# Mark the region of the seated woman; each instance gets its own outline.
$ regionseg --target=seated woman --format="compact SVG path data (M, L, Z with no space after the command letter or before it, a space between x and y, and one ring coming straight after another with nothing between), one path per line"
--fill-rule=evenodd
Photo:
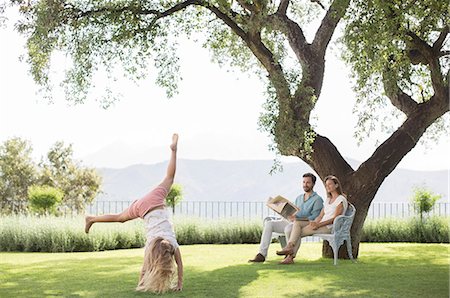
M337 177L333 176L327 176L325 179L325 186L327 193L327 197L324 203L324 205L318 217L307 225L303 227L298 222L295 222L287 245L283 250L277 252L278 255L286 255L285 259L279 264L294 264L294 257L293 253L295 245L299 242L300 247L302 237L310 236L319 233L331 233L331 229L335 218L340 215L345 214L348 204L347 200L342 191L341 185Z

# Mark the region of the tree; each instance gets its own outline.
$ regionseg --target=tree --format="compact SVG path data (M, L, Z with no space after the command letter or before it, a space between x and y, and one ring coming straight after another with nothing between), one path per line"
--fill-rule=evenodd
M171 187L169 192L166 198L166 204L172 208L173 214L175 214L175 207L183 198L183 193L182 186L179 184L173 184Z
M415 211L419 214L420 220L422 223L423 221L423 214L431 211L433 207L437 200L439 200L442 196L438 194L433 194L433 192L428 189L424 187L418 187L414 189L414 194L411 200L414 206Z
M210 49L219 63L227 63L259 74L267 84L267 95L266 113L261 117L260 124L273 137L274 147L282 155L297 156L311 166L322 179L329 174L338 175L351 203L355 205L357 211L352 229L353 253L357 257L363 225L370 205L380 185L409 151L414 148L425 131L434 132L445 131L442 118L449 110L448 72L449 68L447 36L449 32L447 3L441 0L404 1L360 0L297 1L283 0L270 1L253 0L117 1L83 1L43 0L34 2L23 2L21 8L23 18L18 27L19 31L28 36L28 59L35 81L48 90L50 84L48 76L52 53L57 49L66 53L74 60L64 82L67 100L84 101L92 84L93 74L104 68L113 76L115 66L120 64L133 79L143 78L152 58L158 72L157 83L165 87L169 96L174 95L179 77L175 46L169 39L200 32L205 36L204 45ZM316 132L310 121L311 114L320 97L325 70L325 54L338 24L342 20L345 27L342 43L347 61L353 68L360 97L357 101L364 107L360 117L360 135L371 131L379 113L386 115L386 109L397 110L402 120L390 135L358 169L353 169L327 137ZM315 19L320 23L311 41L305 36L305 29ZM332 256L331 248L324 243L324 256Z
M83 167L73 160L73 152L72 145L65 146L63 142L57 142L49 151L47 155L47 159L41 162L41 170L39 180L40 185L48 185L60 189L64 194L61 202L61 206L71 211L75 211L79 213L84 211L87 204L92 202L98 194L102 180L98 173L93 169Z
M37 173L36 166L31 157L32 149L30 143L19 138L11 138L0 145L0 213L11 213L15 214L19 213L26 212L27 208L27 189L36 181Z
M28 190L28 196L31 209L37 212L38 214L43 215L56 214L56 207L61 201L64 195L62 191L56 188L48 186L44 186L32 185Z

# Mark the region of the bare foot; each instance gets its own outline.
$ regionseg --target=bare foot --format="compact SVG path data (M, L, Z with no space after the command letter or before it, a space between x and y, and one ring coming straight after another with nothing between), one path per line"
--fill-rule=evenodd
M280 264L294 264L294 260L292 255L288 255L284 260L279 263Z
M91 216L86 216L85 219L85 233L89 233L89 231L91 227L94 222L93 219L95 217Z
M176 151L177 150L178 134L174 133L176 134L173 134L172 139L172 145L171 143L170 148L172 151Z

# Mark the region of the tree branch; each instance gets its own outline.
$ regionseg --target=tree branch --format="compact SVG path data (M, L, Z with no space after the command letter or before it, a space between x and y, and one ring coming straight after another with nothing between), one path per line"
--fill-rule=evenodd
M149 9L145 9L138 7L131 7L127 6L119 8L115 8L105 7L93 10L88 11L84 11L77 9L79 13L78 16L80 17L84 17L98 14L107 13L121 13L127 11L132 12L136 14L147 15L154 15L156 16L155 20L171 15L174 13L184 9L188 6L198 4L199 0L186 0L188 1L181 2L166 10L161 12L161 11Z
M334 0L330 6L326 14L322 20L321 24L317 31L313 43L312 41L313 52L320 53L324 58L325 52L333 34L337 25L340 20L344 15L351 0Z
M439 57L448 56L450 55L450 51L443 51L439 52Z
M387 70L382 73L383 79L383 84L386 95L390 100L393 105L408 116L417 108L417 104L409 95L405 93L398 87L396 79L393 79L392 72L391 70Z
M213 13L221 20L234 32L245 42L248 43L249 41L249 37L247 33L230 17L225 13L223 12L218 8L203 1L199 0L193 0L197 2L196 4L205 8L209 10Z
M236 24L231 18L216 7L203 2L200 5L211 11L242 39L267 71L269 73L269 77L276 90L279 100L286 100L290 98L289 86L286 80L281 66L274 58L272 53L263 43L257 30L253 30L251 36Z
M407 35L411 37L411 43L414 48L418 50L425 59L429 68L431 75L431 80L433 88L436 94L441 98L445 93L446 88L444 82L444 78L441 72L441 68L439 62L440 53L439 50L440 49L436 50L414 33L408 30ZM443 29L440 36L439 35L438 41L443 39L445 40L444 34L442 33L448 32L448 26L447 29ZM435 44L439 44L437 41Z
M419 54L425 58L427 64L431 63L434 57L433 53L433 49L428 43L423 40L413 32L411 31L407 31L406 34L411 38L410 43L410 44L411 49L409 50L414 52L414 50L419 51Z
M441 49L446 38L449 33L449 25L446 25L442 30L438 38L434 43L432 47L436 51Z
M387 176L392 172L407 153L413 149L427 128L439 118L449 111L449 101L447 92L447 96L436 100L430 100L417 106L416 110L412 112L401 126L384 142L377 148L371 157L361 164L355 174L355 180L364 180L363 177L368 176L374 177L370 180L377 183L376 187L378 188Z
M276 28L285 34L291 47L300 63L305 63L310 53L309 45L306 40L306 38L301 28L298 24L287 17L286 15L280 14L277 13L268 17L268 21Z
M323 9L326 10L326 9L322 3L321 4L320 0L310 0L311 2L316 3Z
M254 9L253 5L249 4L242 0L237 0L238 3L245 9L251 13L255 13L255 7Z
M276 14L286 16L287 9L290 3L290 0L281 0L280 3L280 4L276 12Z

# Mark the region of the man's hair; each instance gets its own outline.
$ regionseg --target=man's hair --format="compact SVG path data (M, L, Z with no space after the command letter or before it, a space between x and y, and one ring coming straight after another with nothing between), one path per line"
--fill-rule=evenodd
M313 184L317 183L316 182L316 176L314 174L310 173L306 173L302 176L305 177L310 177L312 180Z

